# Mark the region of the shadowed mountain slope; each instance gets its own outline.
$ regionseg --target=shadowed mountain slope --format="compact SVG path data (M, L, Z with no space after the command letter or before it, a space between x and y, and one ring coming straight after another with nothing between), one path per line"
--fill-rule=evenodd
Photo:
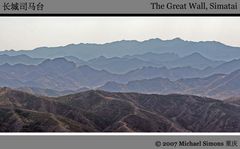
M70 95L55 98L41 97L34 96L30 94L5 88L0 88L0 112L1 116L0 121L0 130L16 132L21 131L41 132L42 131L51 132L58 131L56 132L66 131L79 132L96 131L101 132L105 131L110 132L169 132L181 132L185 131L204 132L240 132L240 108L238 105L225 103L225 102L207 98L188 95L179 95L175 94L171 95L164 95L128 93L113 93L101 91L88 91Z

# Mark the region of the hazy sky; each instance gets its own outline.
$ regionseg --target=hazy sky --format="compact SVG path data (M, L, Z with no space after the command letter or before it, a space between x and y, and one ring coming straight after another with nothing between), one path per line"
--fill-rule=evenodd
M103 43L120 40L137 40L141 41L152 38L171 39L179 37L185 40L200 41L213 40L222 42L228 45L236 46L240 46L240 17L67 17L8 17L0 17L0 50L11 50L9 49L20 50L22 49L27 50L43 46L61 46L73 43Z

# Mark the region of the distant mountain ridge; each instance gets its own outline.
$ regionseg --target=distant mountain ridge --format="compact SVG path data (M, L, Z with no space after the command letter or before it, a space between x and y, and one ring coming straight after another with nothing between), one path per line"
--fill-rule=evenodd
M183 93L222 98L239 95L240 87L238 83L239 79L237 71L240 70L239 48L227 46L218 42L213 41L199 42L185 41L179 38L171 40L152 39L141 42L132 40L128 41L126 40L103 44L82 44L48 48L46 47L28 51L0 51L0 87L9 87L44 96L54 96L65 95L69 93L75 93L83 88L92 89L101 88L112 91L133 91L147 93ZM214 79L219 79L215 83Z
M72 56L59 57L75 63L78 66L87 65L96 69L101 70L106 70L112 73L116 73L121 74L126 73L132 70L144 67L149 67L147 66L156 67L165 67L169 68L184 67L190 67L200 69L202 69L210 67L215 67L219 65L224 63L224 61L215 61L208 59L200 54L198 53L194 53L190 55L188 55L184 57L180 57L176 54L170 53L164 53L160 54L152 53L145 53L141 55L135 55L129 56L129 55L122 57L115 57L107 58L103 56L98 57L87 61L82 60L76 57ZM8 64L12 65L16 64L33 65L37 65L45 61L49 61L51 59L36 58L32 58L28 56L24 55L14 56L9 56L5 54L4 55L0 55L1 60L0 61L0 65L3 64ZM58 59L59 58L54 58L54 59Z
M34 65L40 64L40 63L44 61L44 59L40 58L32 58L26 55L8 56L10 55L2 54L4 55L0 55L0 65L5 64L7 63L11 65L18 64Z
M91 88L103 85L104 84L109 81L126 82L130 81L137 78L141 79L144 78L152 78L158 76L167 76L170 72L172 75L171 79L176 79L176 77L187 76L185 68L181 68L177 71L165 68L158 68L148 67L138 70L132 71L128 73L124 74L113 74L108 72L104 70L97 70L90 67L86 65L80 66L76 66L76 64L72 62L68 61L63 58L58 58L53 60L47 60L38 65L22 65L24 64L10 65L8 64L0 65L0 86L4 87L5 86L15 88L24 87L28 87L48 89L59 90L59 91L68 90L76 90L83 87L89 87ZM198 71L189 74L188 76L199 75ZM148 71L152 69L154 71ZM158 71L160 73L154 73ZM136 73L138 74L136 77ZM190 70L192 69L188 68Z
M144 53L146 54L121 57L117 57L107 58L103 56L87 61L85 64L90 66L96 69L103 69L113 73L120 73L120 74L129 72L129 71L143 67L149 67L147 66L156 67L165 67L169 68L184 67L190 67L200 69L204 69L210 67L215 67L220 65L224 63L224 61L214 61L202 56L201 54L197 53L193 53L193 54L182 57L177 56L176 54L168 53L157 54L151 53ZM81 65L84 62L80 62Z
M149 52L158 53L164 53L168 52L177 54L181 56L185 56L197 52L206 57L215 60L221 60L228 61L240 57L240 47L231 47L215 41L204 41L199 42L185 41L179 38L177 38L170 40L162 40L157 38L153 39L146 40L141 42L133 40L130 41L126 40L119 41L103 44L73 44L65 46L55 47L42 47L27 51L21 50L23 51L16 51L12 50L8 51L1 51L0 54L14 55L19 55L23 54L31 57L38 58L55 58L69 56L74 56L84 60L92 59L100 56L111 57L130 55L144 54Z
M125 83L133 80L140 79L148 79L158 77L164 77L168 78L172 80L176 80L182 78L200 77L207 75L203 71L189 67L182 67L169 69L165 67L159 67L161 68L153 67L144 67L140 69L136 69L128 72L124 74L116 74L103 70L98 70L88 66L89 65L81 65L79 66L73 62L69 61L64 58L58 58L54 59L48 59L37 65L26 65L22 64L10 65L8 64L0 65L0 86L5 87L3 86L15 88L24 87L36 88L49 89L60 91L69 90L77 90L83 87L93 88L98 87L103 85L109 81L115 81L121 83Z
M200 69L204 69L208 67L215 67L219 65L224 63L224 61L214 61L207 58L203 56L199 53L195 52L196 53L193 53L189 55L182 57L173 61L169 61L163 64L163 65L171 68L178 67L185 67L187 66Z
M84 87L91 88L96 88L102 86L109 81L113 81L119 83L126 83L130 81L146 79L151 79L159 77L162 78L167 78L171 81L187 78L206 77L210 75L218 73L220 69L218 68L225 68L224 65L229 65L231 62L224 63L214 68L208 68L202 70L190 67L181 67L173 68L159 67L145 66L140 68L134 69L126 73L121 74L117 74L109 72L105 70L95 69L87 65L79 65L75 63L64 58L58 58L54 59L49 59L45 60L37 65L30 65L18 64L12 65L6 64L0 65L0 87L25 88L35 88L48 89L62 92L66 90L75 91L79 89ZM228 70L222 69L224 74L232 73ZM238 69L238 65L233 65L234 67L230 69L232 70ZM102 58L104 62L107 58ZM127 63L122 67L126 67ZM114 68L118 68L117 66Z
M117 83L112 81L107 83L103 86L98 89L107 91L116 92L133 92L146 93L169 94L175 93L182 94L189 94L201 96L206 96L214 98L223 99L240 96L240 70L237 70L227 75L223 74L216 74L208 77L202 78L191 78L181 79L174 81L172 81L166 78L158 78L138 80L132 81L127 82L129 83L123 84Z
M89 66L99 70L106 70L112 73L119 73L121 74L129 72L136 69L140 69L144 67L166 67L170 68L183 67L190 67L200 69L207 69L205 73L212 73L210 74L219 73L230 73L236 70L240 69L240 59L234 59L230 61L224 62L226 61L214 61L207 58L198 53L194 53L190 55L183 57L179 57L178 55L171 53L164 53L160 54L152 53L146 53L139 55L131 55L133 56L128 55L123 57L117 57L107 58L103 56L98 57L90 60L89 61L85 61L73 56L59 57L68 61L73 62L78 66L88 65ZM5 54L0 56L0 65L8 64L11 65L15 65L19 66L23 64L26 65L37 65L49 59L35 58L30 57L25 55L11 56Z

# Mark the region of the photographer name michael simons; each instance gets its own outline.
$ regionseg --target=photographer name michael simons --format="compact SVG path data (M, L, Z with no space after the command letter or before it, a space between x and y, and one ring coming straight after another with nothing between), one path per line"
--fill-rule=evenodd
M152 9L169 9L171 10L186 9L184 10L191 9L206 10L210 9L227 10L225 9L233 10L238 9L238 4L237 2L233 3L222 3L214 2L208 3L204 2L194 3L171 3L173 2L165 3L151 2L150 4Z

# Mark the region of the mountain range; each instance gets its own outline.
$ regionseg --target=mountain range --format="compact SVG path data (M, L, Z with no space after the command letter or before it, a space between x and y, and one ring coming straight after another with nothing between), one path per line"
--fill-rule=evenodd
M33 65L19 64L10 65L6 63L0 66L0 86L5 87L28 89L22 91L34 91L43 95L52 96L63 95L71 93L75 93L82 88L97 88L103 85L103 90L109 82L116 82L116 84L123 84L130 83L143 80L144 82L158 78L162 78L169 79L168 82L173 82L180 79L190 79L195 80L195 78L203 78L216 74L228 74L239 69L240 69L239 60L234 60L220 64L215 67L208 67L204 69L199 69L188 66L169 68L165 66L161 67L145 66L139 68L134 66L131 68L134 69L122 74L118 74L112 73L100 68L96 69L90 67L94 64L97 64L111 68L119 69L121 65L124 71L125 66L129 66L127 60L125 65L117 60L121 59L123 58L113 58L109 59L104 57L91 60L80 65L75 62L79 58L72 57L65 58L47 59L38 64ZM195 53L188 56L185 60L193 64L196 58L212 62L205 59L199 54ZM173 61L183 61L183 58L177 58ZM143 92L140 90L130 89L130 91L138 91ZM240 86L236 85L234 89L237 90ZM233 92L228 92L227 98ZM107 61L111 61L105 65L103 64ZM146 88L147 87L141 84L142 88ZM183 91L181 88L176 91ZM135 62L137 65L142 63ZM10 59L15 57L9 56ZM188 93L196 93L194 92L185 92ZM207 94L198 94L201 95L209 95ZM114 91L114 89L110 89L110 91ZM128 91L127 89L120 91ZM155 89L151 91L155 93ZM171 90L167 90L168 94ZM78 60L82 63L84 61ZM166 91L164 89L161 93ZM113 63L118 61L117 64ZM181 64L180 62L175 64ZM109 90L107 86L106 90ZM157 89L161 91L161 88ZM233 95L236 95L235 91Z
M168 52L177 54L181 56L185 56L197 52L206 57L210 59L217 60L221 60L228 61L234 59L238 59L240 56L240 47L233 47L214 41L203 41L197 42L189 41L185 41L179 38L177 38L170 40L162 40L157 38L155 39L151 39L140 42L135 40L125 40L119 41L103 44L92 44L88 43L72 44L66 46L54 47L41 47L31 50L26 50L16 51L12 50L6 51L1 51L0 55L5 54L12 56L20 55L24 54L35 58L56 58L68 56L74 56L83 60L88 60L102 56L109 57L107 58L116 57L120 57L128 55L137 55L146 53L150 52L155 53L166 53Z
M152 39L140 42L134 40L128 41L126 40L103 44L74 44L58 47L42 47L31 50L11 51L0 51L0 132L7 132L240 132L240 48L228 46L215 41L203 41L199 42L185 41L179 38L170 40Z
M135 69L151 66L152 67L165 67L169 68L184 67L190 67L199 69L203 69L209 67L215 67L219 65L224 63L226 61L217 61L211 60L205 57L198 53L194 53L183 57L179 57L178 55L171 53L164 53L160 54L154 53L144 53L146 54L120 57L115 57L107 58L103 56L98 57L87 61L82 60L74 56L71 56L61 57L69 61L73 62L78 66L87 65L96 69L101 70L106 70L112 73L123 74ZM0 55L1 60L0 61L0 65L5 63L11 65L18 64L33 65L37 65L48 59L38 58L33 58L26 55L10 56L9 56L5 54L4 55Z
M0 66L0 74L1 79L0 86L13 87L13 88L24 87L31 87L47 89L62 90L60 91L67 90L72 90L72 89L76 90L82 87L86 87L90 86L91 87L95 86L100 85L105 82L109 78L115 76L107 72L95 70L87 66L76 67L76 64L68 61L63 58L59 58L52 60L47 60L38 65L25 65L21 64L13 65L5 64Z
M186 94L190 94L195 95L212 97L213 98L224 99L232 97L236 97L240 96L240 70L237 70L227 75L225 74L214 74L214 75L203 78L190 78L182 79L184 78L174 81L172 81L167 78L159 78L147 79L131 81L125 84L122 84L111 81L107 83L103 86L99 88L99 89L107 91L116 92L131 92L150 93L167 94L171 93Z
M45 60L46 59L40 58L33 58L26 55L8 56L10 55L2 54L4 55L0 55L0 65L5 64L6 64L6 63L11 65L20 64L31 65L35 65L39 64Z
M113 93L101 91L88 91L70 95L54 98L35 96L24 92L13 90L9 88L0 88L0 131L3 132L240 132L240 109L239 105L208 98L189 95L179 95L175 94L169 95L143 94L133 93Z
M204 69L210 67L215 67L220 65L224 63L224 61L217 61L211 60L205 57L198 53L194 53L183 57L179 57L175 54L169 53L156 54L152 53L144 53L146 54L121 57L117 57L107 58L103 56L93 59L92 59L85 63L85 65L88 65L96 69L100 69L106 70L113 73L117 73L119 74L126 73L132 70L144 67L165 67L169 68L184 67L190 67L198 69Z

